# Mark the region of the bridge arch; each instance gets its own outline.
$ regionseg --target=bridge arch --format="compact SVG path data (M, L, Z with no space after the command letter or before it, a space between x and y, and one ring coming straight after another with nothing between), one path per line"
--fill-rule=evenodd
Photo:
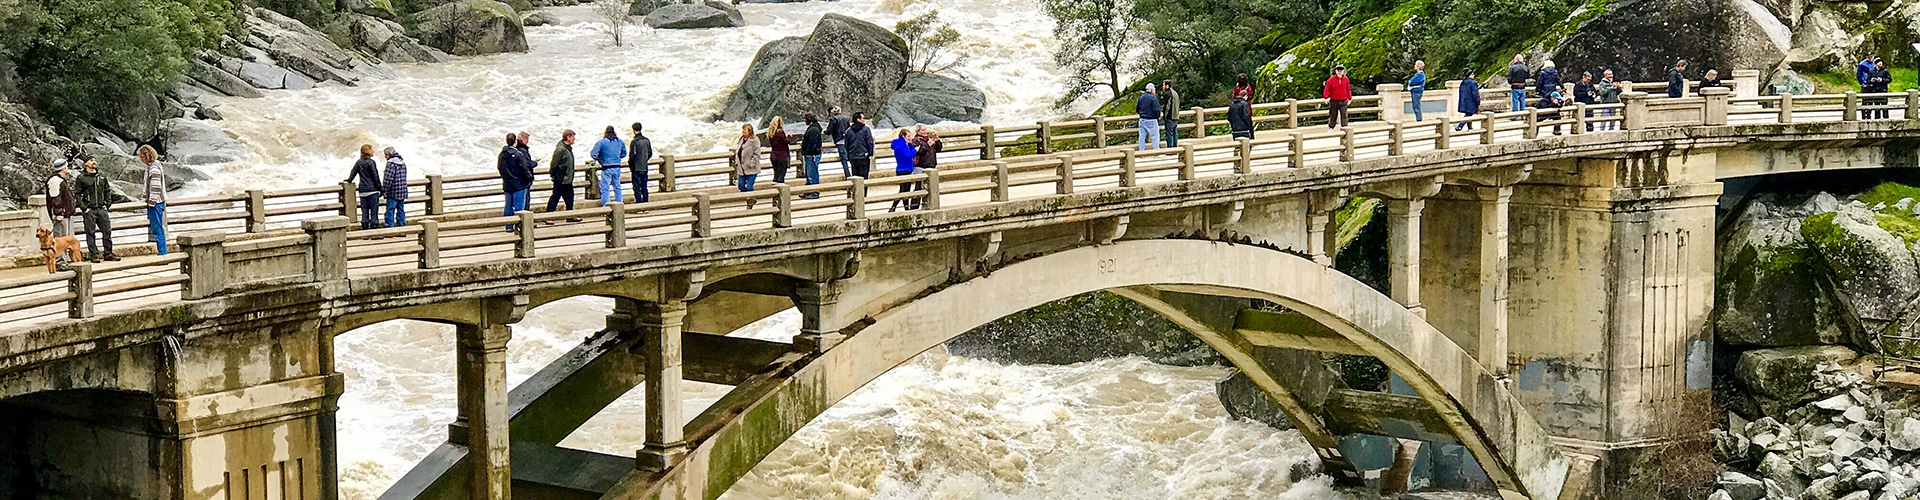
M1173 291L1267 300L1295 309L1349 339L1402 375L1447 423L1460 442L1467 445L1508 497L1557 498L1570 464L1510 393L1466 352L1411 311L1354 279L1301 257L1263 247L1198 240L1135 240L1106 245L1082 247L1005 265L993 272L928 291L846 328L847 340L800 362L784 376L742 385L688 426L690 440L696 443L688 458L663 474L633 474L608 493L609 498L713 496L730 486L781 443L830 406L891 369L948 340L983 324L1051 301L1100 290L1159 288ZM1245 346L1201 335L1243 370L1260 371L1259 366L1248 366Z

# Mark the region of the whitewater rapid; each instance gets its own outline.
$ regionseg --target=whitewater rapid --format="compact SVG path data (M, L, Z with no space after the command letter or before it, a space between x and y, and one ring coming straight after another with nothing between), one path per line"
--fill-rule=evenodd
M642 121L659 149L676 153L720 149L738 125L710 120L763 43L808 33L821 16L832 11L886 25L935 9L965 37L959 50L970 58L957 72L987 92L987 122L1027 122L1086 112L1099 103L1052 109L1062 78L1053 71L1051 24L1035 0L945 0L937 6L915 0L849 0L838 2L740 5L751 27L713 30L654 30L638 25L624 27L628 46L616 48L585 7L551 9L556 25L527 28L532 52L463 58L444 64L396 66L400 78L225 101L221 126L253 150L253 159L210 169L215 180L190 187L189 194L326 185L343 178L359 143L398 147L407 156L414 175L490 172L499 137L510 131L529 130L544 145L568 127L591 136L606 126ZM1287 471L1316 459L1297 433L1227 419L1211 385L1226 369L1166 367L1133 357L1067 366L1009 366L986 361L929 355L889 373L841 402L796 435L725 495L730 499L917 498L1326 498L1335 496L1324 475L1293 485ZM342 495L353 500L375 498L442 441L455 412L454 339L451 327L398 320L348 332L336 339L336 365L347 381L338 416ZM516 385L599 329L613 303L605 298L577 298L543 306L515 325L508 351L509 382ZM564 441L562 446L630 457L642 443L643 399L637 387ZM789 310L734 334L784 342L798 330L798 314ZM689 382L685 417L690 419L724 394L729 387Z

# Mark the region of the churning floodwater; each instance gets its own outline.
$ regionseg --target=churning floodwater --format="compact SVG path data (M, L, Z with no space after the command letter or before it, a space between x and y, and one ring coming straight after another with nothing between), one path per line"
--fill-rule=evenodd
M195 192L227 192L331 184L344 177L359 143L394 146L407 155L414 175L491 172L500 136L509 131L529 130L544 145L568 127L591 137L604 127L642 121L659 149L691 153L722 148L738 126L710 120L763 43L809 32L822 14L836 12L887 25L934 9L964 35L960 75L984 89L989 99L986 122L1028 122L1091 109L1093 102L1065 111L1051 109L1061 79L1051 64L1051 24L1034 0L943 0L938 5L910 0L850 1L742 6L749 28L679 31L626 26L627 46L616 48L586 7L552 9L557 24L527 29L532 52L465 58L443 64L398 66L399 78L226 101L222 126L253 150L253 160L208 169L216 180L190 188ZM930 354L889 373L840 403L781 447L726 495L729 499L930 498L1324 498L1335 496L1324 476L1293 484L1287 476L1295 464L1316 460L1298 433L1227 419L1211 385L1226 369L1163 367L1135 357L1064 366L1021 366ZM337 340L337 365L348 380L339 415L341 492L349 499L374 498L441 442L455 413L454 338L450 327L399 320L348 332ZM612 301L582 297L543 306L514 327L508 354L509 383L519 383L601 327ZM642 443L643 401L637 388L563 442L562 446L628 456ZM734 334L785 342L798 328L798 314L789 310ZM726 387L689 382L688 419L725 394Z

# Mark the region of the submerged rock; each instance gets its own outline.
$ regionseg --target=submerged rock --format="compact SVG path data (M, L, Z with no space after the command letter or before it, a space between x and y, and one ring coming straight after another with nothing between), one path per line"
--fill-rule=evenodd
M1216 381L1216 391L1222 405L1232 418L1256 421L1278 429L1293 429L1293 424L1269 395L1243 373L1236 369Z

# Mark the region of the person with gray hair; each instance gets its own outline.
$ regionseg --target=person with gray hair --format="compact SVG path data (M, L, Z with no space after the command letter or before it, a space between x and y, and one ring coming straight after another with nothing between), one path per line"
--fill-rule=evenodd
M1145 91L1136 102L1135 111L1138 117L1138 150L1158 149L1161 138L1160 121L1162 111L1161 103L1156 94L1156 86L1152 82L1145 85Z
M405 203L408 197L407 166L404 159L394 147L389 146L384 149L385 164L382 179L383 194L386 200L386 211L384 219L384 227L397 227L407 225Z
M1423 60L1416 60L1413 67L1415 72L1406 84L1406 88L1409 94L1413 112L1417 122L1424 120L1423 99L1427 81L1427 76L1424 70L1425 64Z

